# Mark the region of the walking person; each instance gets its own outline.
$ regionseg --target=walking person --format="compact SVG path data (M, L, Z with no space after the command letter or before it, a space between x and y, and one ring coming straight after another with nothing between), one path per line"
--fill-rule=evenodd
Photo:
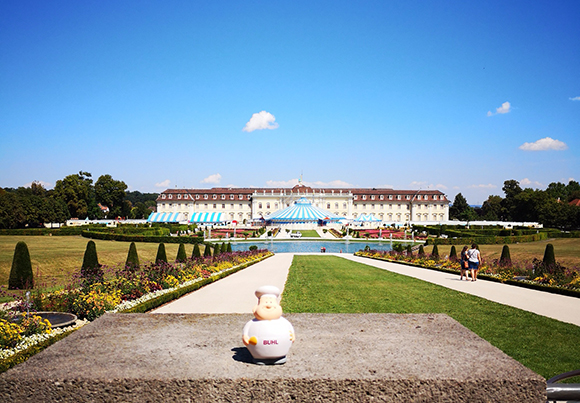
M464 246L461 252L460 257L460 266L461 274L460 281L464 279L462 278L465 277L465 280L468 280L468 269L469 265L467 252L468 250L468 246Z
M471 247L472 248L467 251L469 266L471 273L471 281L476 281L479 268L480 264L484 262L483 261L479 250L477 244L473 243Z

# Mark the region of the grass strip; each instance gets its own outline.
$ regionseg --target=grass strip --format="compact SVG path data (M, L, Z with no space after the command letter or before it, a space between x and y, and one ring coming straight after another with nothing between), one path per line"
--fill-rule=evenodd
M293 261L285 287L282 303L286 313L306 312L311 313L445 313L510 356L547 379L558 374L577 369L580 363L580 327L549 318L409 277L332 256L304 256L296 255ZM576 378L569 382L579 382Z

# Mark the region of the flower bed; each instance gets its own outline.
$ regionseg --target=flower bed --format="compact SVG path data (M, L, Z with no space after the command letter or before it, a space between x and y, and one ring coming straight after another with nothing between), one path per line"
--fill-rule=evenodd
M107 312L145 312L228 275L273 255L265 249L255 251L223 253L214 257L206 257L189 259L183 263L168 263L148 264L137 268L129 267L107 268L102 281L90 284L79 278L63 290L51 293L36 293L30 303L18 300L11 311L0 310L0 373L19 363L78 328ZM72 312L80 318L75 325L62 329L53 329L39 317L34 315L34 311ZM11 323L16 317L22 317L19 324ZM22 311L33 310L30 316Z
M558 264L548 270L543 269L541 260L535 259L530 262L514 262L510 265L500 265L498 261L482 264L477 277L509 284L570 296L580 297L580 267L566 268ZM460 275L460 261L429 256L408 255L401 252L368 250L355 253L355 255L365 257L410 265L417 267L449 272Z

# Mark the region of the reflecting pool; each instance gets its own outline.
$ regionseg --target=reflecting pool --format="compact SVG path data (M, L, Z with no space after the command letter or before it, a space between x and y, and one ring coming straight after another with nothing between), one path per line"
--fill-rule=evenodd
M232 251L243 251L248 250L249 246L256 245L260 249L267 249L275 253L281 253L320 252L322 247L326 248L326 253L353 253L363 249L368 245L372 249L377 250L388 251L392 249L389 241L381 242L371 242L367 243L363 242L331 241L262 241L258 242L231 242Z

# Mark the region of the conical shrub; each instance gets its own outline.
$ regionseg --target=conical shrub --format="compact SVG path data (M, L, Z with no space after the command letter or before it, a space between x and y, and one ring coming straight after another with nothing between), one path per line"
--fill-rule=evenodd
M83 259L81 270L81 277L85 286L87 286L97 282L101 282L103 279L104 273L98 261L98 257L95 242L91 240L87 244Z
M211 257L212 255L211 248L209 244L204 244L204 251L203 256L206 257Z
M436 243L433 247L432 251L431 256L432 257L436 259L440 258L439 257L439 253L437 244Z
M508 245L504 245L502 249L501 258L500 256L499 265L502 266L507 267L512 265L509 247Z
M167 258L166 251L164 243L160 243L158 247L157 255L156 256L155 263L159 263L162 262L167 263Z
M425 255L424 246L422 245L419 246L418 255L420 257L424 257Z
M197 258L201 257L201 252L199 246L200 245L196 243L194 246L192 254L192 258Z
M187 258L186 252L185 249L185 245L182 243L180 243L178 249L177 257L176 258L176 262L181 263L185 262Z
M26 243L21 241L16 244L9 278L9 289L32 289L34 285L32 266L29 251Z
M449 260L452 261L457 261L457 254L456 250L455 245L452 245L451 248L449 256Z
M140 264L138 255L135 242L131 242L128 253L127 259L125 265L125 266L132 269L136 269L139 268Z
M222 243L221 246L221 252L219 253L223 253L222 254L227 252L227 245L224 243Z
M544 266L547 268L555 266L556 264L554 249L553 245L551 243L546 245L546 247L543 259Z
M229 244L228 242L226 251L229 253L233 252L232 251L232 247L230 242Z
M411 245L407 245L406 250L406 252L407 256L412 257L413 255L412 247Z

